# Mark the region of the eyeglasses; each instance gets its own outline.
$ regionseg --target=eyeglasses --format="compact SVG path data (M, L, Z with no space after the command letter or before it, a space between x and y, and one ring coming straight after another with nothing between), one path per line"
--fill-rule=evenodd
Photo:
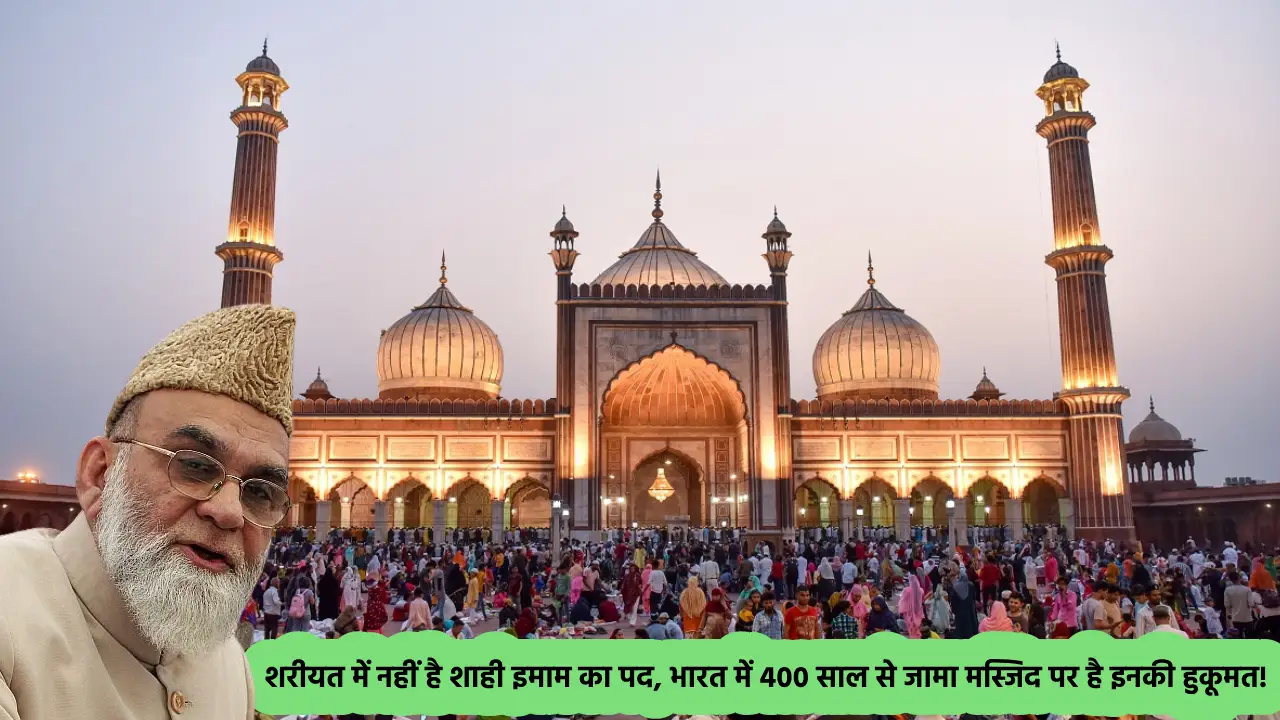
M228 479L236 481L239 485L239 498L244 519L253 525L263 528L273 528L283 520L291 506L288 493L276 483L259 479L244 479L228 474L219 461L201 452L190 450L173 451L135 440L117 440L113 442L139 446L167 456L168 460L166 471L172 487L181 494L195 500L204 501L213 498L222 488Z

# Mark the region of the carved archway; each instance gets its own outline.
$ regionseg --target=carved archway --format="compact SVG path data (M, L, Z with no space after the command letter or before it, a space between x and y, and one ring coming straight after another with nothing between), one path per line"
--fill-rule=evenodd
M987 474L972 484L966 494L970 526L1002 526L1006 524L1005 513L1005 502L1010 496L1009 492L1002 482Z
M511 486L504 495L505 527L536 528L549 528L551 517L551 500L549 488L542 482L534 478L527 476Z
M1060 514L1060 499L1066 497L1065 491L1055 482L1049 478L1042 475L1031 481L1023 490L1021 496L1023 504L1023 522L1028 525L1061 525Z
M430 489L411 472L397 481L387 493L392 509L392 525L397 527L416 528L432 525L433 515L431 503L433 498Z
M799 485L795 492L795 528L812 528L829 526L838 524L840 496L835 486L825 478L815 475Z
M290 475L287 490L292 506L289 522L298 527L314 527L316 523L316 513L317 495L313 487L307 482L297 475Z
M16 531L17 521L16 515L10 511L6 511L0 518L0 535L8 534Z
M953 498L953 492L947 484L935 476L931 475L917 482L910 494L912 520L910 524L946 528L949 523L945 502Z
M690 525L724 524L746 514L746 503L737 501L740 494L735 476L746 454L743 443L749 434L746 422L746 401L739 382L726 370L686 347L673 343L627 366L612 379L602 395L600 417L605 447L600 472L606 480L601 489L605 527L617 527L625 522L662 525L665 517L688 517ZM629 437L665 441L666 450L651 452L639 461L633 457L624 458ZM660 463L678 494L660 504L646 493L656 476ZM672 448L684 439L707 444L707 458L694 458ZM710 497L726 500L712 506Z
M854 491L855 513L857 508L862 508L864 513L863 518L864 524L869 527L893 527L895 519L895 501L897 497L895 490L886 480L877 476L873 476L860 484Z
M372 527L373 523L373 510L374 494L364 481L352 473L328 493L327 499L331 504L331 527L352 528Z
M454 484L449 491L446 526L453 528L482 528L491 526L491 496L487 487L469 475Z

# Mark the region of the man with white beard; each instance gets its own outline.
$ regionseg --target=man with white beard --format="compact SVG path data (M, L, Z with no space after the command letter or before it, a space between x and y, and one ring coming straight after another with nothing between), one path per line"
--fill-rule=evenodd
M244 653L231 635L262 569L272 530L288 513L287 470L291 415L294 314L261 304L221 309L184 325L145 355L108 414L105 435L91 439L80 453L75 486L83 512L63 531L36 529L0 537L0 567L7 569L0 590L0 720L82 718L107 720L254 718L253 682Z

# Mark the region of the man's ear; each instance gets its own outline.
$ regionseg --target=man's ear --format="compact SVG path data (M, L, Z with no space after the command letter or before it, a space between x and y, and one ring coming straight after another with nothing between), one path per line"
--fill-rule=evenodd
M77 466L76 487L78 500L90 523L95 522L101 510L101 499L106 480L106 474L114 458L114 445L108 438L99 436L90 440L83 449Z

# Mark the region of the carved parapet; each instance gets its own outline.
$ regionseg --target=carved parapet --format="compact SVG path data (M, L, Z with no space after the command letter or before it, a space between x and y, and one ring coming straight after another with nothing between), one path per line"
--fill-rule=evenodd
M585 284L574 285L571 291L572 299L679 300L774 300L772 288L764 285L677 285L673 284L661 285L639 285Z
M791 404L792 415L797 418L811 417L818 418L847 417L908 416L960 417L967 416L1065 416L1068 411L1067 405L1059 400L1023 400L1011 399L989 400L901 400L897 399L828 401L824 400L793 400Z
M292 405L293 415L410 415L417 416L430 415L453 416L511 416L515 417L554 416L557 411L556 399L541 400L497 399L486 400L466 399L433 399L429 400L407 399L349 399L333 398L326 400L294 399Z

